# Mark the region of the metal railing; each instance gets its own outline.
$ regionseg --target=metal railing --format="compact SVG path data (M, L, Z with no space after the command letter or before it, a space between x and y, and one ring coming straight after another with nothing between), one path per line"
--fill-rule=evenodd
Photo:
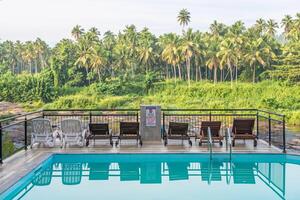
M226 149L228 152L228 146L229 148L229 158L231 162L232 156L232 141L230 128L227 128L226 135Z
M22 149L26 150L30 143L32 128L32 120L41 117L50 119L54 128L59 128L61 121L67 118L75 118L80 120L85 127L87 127L89 123L97 123L102 122L109 123L110 129L112 129L113 134L117 134L119 130L119 121L139 121L140 115L140 109L46 109L19 115L15 115L15 116L0 120L0 164L6 158L18 151ZM286 152L285 118L284 115L257 109L162 109L161 123L164 131L170 121L185 122L189 122L189 135L194 136L199 133L201 121L215 121L217 120L222 122L221 130L223 135L228 127L231 127L234 118L255 118L256 120L255 131L259 139L267 141L271 145L277 146Z
M208 142L207 140L208 144L208 147L210 155L210 160L212 160L212 146L213 144L211 132L211 128L209 126L207 131L208 133Z
M255 126L254 131L258 138L265 141L269 143L270 146L273 145L280 148L285 154L286 150L286 135L285 130L286 126L285 121L285 115L275 113L257 109L162 109L162 119L163 129L167 126L169 122L173 121L189 123L189 135L194 136L199 134L202 121L222 121L221 132L224 136L226 133L226 129L232 127L234 118L255 118Z

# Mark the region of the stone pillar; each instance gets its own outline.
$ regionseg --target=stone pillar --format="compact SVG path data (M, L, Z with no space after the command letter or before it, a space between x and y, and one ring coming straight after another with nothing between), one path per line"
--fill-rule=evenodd
M140 108L141 120L140 121L140 130L143 141L161 141L161 107L159 106L153 105L155 106L149 105L142 105Z

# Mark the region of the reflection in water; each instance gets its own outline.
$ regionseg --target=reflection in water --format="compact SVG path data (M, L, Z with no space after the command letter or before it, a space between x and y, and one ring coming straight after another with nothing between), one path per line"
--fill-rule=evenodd
M279 198L284 199L285 193L285 183L286 163L268 163L246 162L222 162L218 161L194 162L126 162L115 162L111 163L105 162L94 162L84 163L76 162L58 163L52 164L36 172L34 177L31 182L33 186L43 186L50 185L51 183L54 172L55 172L55 177L61 177L62 184L67 185L77 185L81 183L83 177L87 177L87 180L98 181L107 181L112 177L118 176L121 182L132 181L137 181L141 184L163 184L164 181L170 181L174 182L179 181L188 181L189 177L194 176L200 177L200 180L209 184L213 184L215 182L225 181L226 184L256 184L259 180L269 187L271 191L275 192Z
M62 183L65 185L75 185L80 184L82 175L82 163L62 163Z

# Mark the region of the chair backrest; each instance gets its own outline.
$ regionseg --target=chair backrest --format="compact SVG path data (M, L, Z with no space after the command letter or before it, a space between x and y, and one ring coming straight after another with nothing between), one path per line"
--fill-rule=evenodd
M201 127L200 132L201 130L201 135L206 136L204 137L208 137L208 127L210 127L211 132L211 136L214 137L218 137L220 136L221 122L222 121L202 121L201 123Z
M139 122L120 122L120 135L139 135Z
M188 123L171 122L170 123L169 121L169 125L168 134L171 135L187 135L188 129Z
M89 124L89 129L92 135L109 135L109 127L108 123L98 123L96 124Z
M61 131L64 133L81 133L82 131L81 123L80 120L76 119L66 119L61 122Z
M32 120L33 132L36 134L48 134L52 133L52 128L50 120L42 118L40 118Z
M255 122L255 119L253 118L248 119L244 118L235 118L233 122L232 132L235 134L253 134L253 130Z

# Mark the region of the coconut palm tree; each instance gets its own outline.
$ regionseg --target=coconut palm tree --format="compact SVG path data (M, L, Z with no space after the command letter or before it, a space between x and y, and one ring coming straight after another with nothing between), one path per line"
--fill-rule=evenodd
M217 57L221 58L220 59L220 65L222 66L227 65L228 68L230 72L230 75L231 85L233 85L233 68L234 64L237 64L238 60L238 56L235 46L234 40L230 38L227 38L222 41L220 46L220 50L217 54Z
M161 58L169 64L173 66L173 73L176 81L177 76L176 67L177 65L178 67L179 79L183 78L182 77L181 70L179 66L178 66L180 62L180 50L179 46L181 42L181 40L178 36L174 34L170 34L169 36L168 34L168 41L161 54Z
M183 41L180 47L181 54L185 60L186 64L187 77L189 86L190 86L191 74L191 60L197 53L198 55L198 50L197 46L193 41L194 33L193 35L192 29L189 29L185 35L184 36Z
M180 11L177 17L177 20L182 27L182 31L184 34L184 30L185 26L187 26L190 21L191 18L190 13L187 9L184 9L180 10Z
M253 83L257 82L256 81L256 70L259 65L264 66L262 67L266 66L266 64L267 56L271 54L273 55L270 48L267 46L262 38L260 38L256 40L247 41L249 42L246 45L246 51L245 58L246 60L252 68L253 72Z
M256 22L254 26L258 33L261 35L265 32L266 28L266 21L264 19L260 18L257 20L256 21Z
M286 36L286 38L289 34L293 26L293 18L289 15L285 15L281 22L281 26L284 28L284 33Z
M267 22L266 26L267 32L266 30L267 35L268 35L272 37L274 37L276 32L276 29L279 28L277 21L276 23L275 20L271 19L270 18Z
M103 69L106 63L107 63L107 59L106 58L105 53L100 45L96 45L92 48L91 53L89 58L90 60L91 69L97 73L99 81L101 80L101 73L102 67Z
M75 40L78 41L81 36L84 32L84 30L80 25L76 25L72 30L71 33Z

